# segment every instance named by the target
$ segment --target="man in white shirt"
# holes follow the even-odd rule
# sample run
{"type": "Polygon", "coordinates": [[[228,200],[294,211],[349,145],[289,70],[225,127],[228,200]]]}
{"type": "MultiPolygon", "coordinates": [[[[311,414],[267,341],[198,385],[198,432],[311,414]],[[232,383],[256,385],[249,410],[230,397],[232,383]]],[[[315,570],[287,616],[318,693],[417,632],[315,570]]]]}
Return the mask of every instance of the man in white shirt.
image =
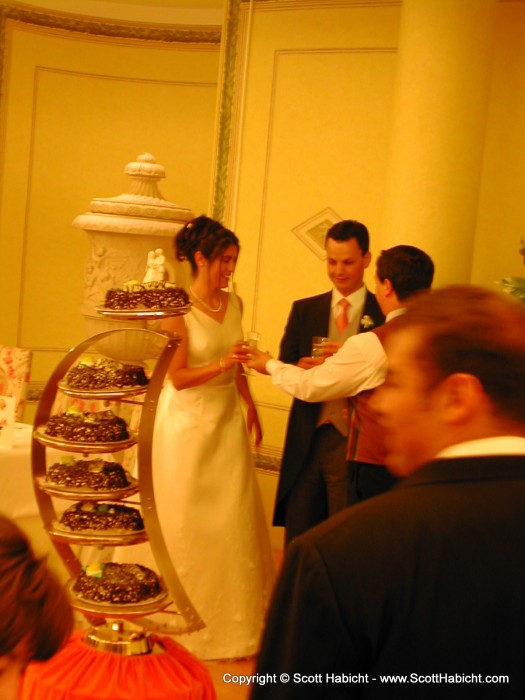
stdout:
{"type": "Polygon", "coordinates": [[[425,252],[413,246],[400,245],[381,252],[376,267],[376,298],[388,322],[370,332],[354,335],[347,339],[339,349],[337,344],[327,345],[327,350],[336,352],[319,365],[306,369],[271,358],[269,354],[258,352],[256,359],[247,365],[270,375],[274,384],[290,395],[307,402],[315,402],[354,397],[350,402],[349,425],[347,452],[349,475],[349,505],[386,491],[393,485],[394,479],[384,467],[384,444],[382,432],[369,405],[371,391],[382,383],[386,374],[387,363],[383,342],[392,327],[392,320],[403,313],[406,301],[413,293],[430,288],[433,279],[434,269],[433,262],[425,252]]]}
{"type": "Polygon", "coordinates": [[[369,700],[391,697],[485,700],[496,698],[520,700],[525,696],[525,638],[522,625],[525,617],[525,526],[525,313],[516,301],[491,291],[458,285],[425,294],[412,299],[387,340],[388,372],[385,383],[375,392],[374,402],[387,435],[387,465],[402,480],[389,492],[347,510],[301,536],[290,545],[269,615],[255,677],[277,679],[271,684],[254,686],[252,700],[320,700],[339,698],[369,700]]]}

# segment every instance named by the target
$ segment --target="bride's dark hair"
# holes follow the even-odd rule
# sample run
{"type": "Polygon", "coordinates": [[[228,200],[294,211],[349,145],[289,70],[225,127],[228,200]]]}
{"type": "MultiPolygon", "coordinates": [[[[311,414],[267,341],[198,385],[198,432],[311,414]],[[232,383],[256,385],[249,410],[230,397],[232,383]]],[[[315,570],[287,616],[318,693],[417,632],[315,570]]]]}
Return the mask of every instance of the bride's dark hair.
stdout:
{"type": "Polygon", "coordinates": [[[231,245],[239,247],[239,241],[236,235],[220,223],[204,215],[189,220],[177,234],[175,238],[175,253],[178,260],[188,260],[195,275],[197,271],[197,265],[195,261],[195,254],[199,251],[208,260],[212,261],[231,245]]]}

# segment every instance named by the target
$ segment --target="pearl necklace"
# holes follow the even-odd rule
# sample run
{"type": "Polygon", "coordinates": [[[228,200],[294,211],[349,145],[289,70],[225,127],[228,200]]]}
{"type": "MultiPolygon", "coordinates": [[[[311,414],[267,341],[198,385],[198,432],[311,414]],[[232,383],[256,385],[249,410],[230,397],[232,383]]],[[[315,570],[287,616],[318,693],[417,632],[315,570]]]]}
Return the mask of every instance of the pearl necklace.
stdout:
{"type": "Polygon", "coordinates": [[[219,298],[219,303],[217,308],[213,308],[209,305],[203,300],[196,295],[191,286],[190,285],[189,290],[190,292],[195,299],[197,301],[200,303],[211,312],[213,313],[217,313],[221,311],[222,309],[222,297],[219,298]]]}

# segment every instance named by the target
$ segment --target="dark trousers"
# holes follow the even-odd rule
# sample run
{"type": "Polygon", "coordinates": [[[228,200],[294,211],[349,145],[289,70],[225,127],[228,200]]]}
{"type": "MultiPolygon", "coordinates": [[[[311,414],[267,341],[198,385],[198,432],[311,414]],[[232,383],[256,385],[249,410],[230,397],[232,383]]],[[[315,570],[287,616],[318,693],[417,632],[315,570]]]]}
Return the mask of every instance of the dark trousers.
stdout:
{"type": "Polygon", "coordinates": [[[285,538],[287,544],[294,538],[336,513],[342,510],[348,505],[349,487],[348,463],[346,459],[347,441],[331,424],[325,424],[318,427],[315,431],[308,459],[286,502],[286,521],[285,538]]]}
{"type": "Polygon", "coordinates": [[[353,505],[367,499],[381,494],[391,489],[397,480],[384,466],[355,461],[348,462],[349,474],[349,495],[348,504],[353,505]]]}

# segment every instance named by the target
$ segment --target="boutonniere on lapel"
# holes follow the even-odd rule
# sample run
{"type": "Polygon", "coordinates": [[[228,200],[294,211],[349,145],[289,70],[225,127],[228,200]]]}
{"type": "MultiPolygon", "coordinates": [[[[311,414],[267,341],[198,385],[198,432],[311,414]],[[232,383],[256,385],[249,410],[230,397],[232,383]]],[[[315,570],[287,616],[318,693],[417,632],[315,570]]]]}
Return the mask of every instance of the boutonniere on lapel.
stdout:
{"type": "Polygon", "coordinates": [[[361,327],[365,330],[368,330],[376,325],[373,319],[368,315],[364,315],[361,319],[360,323],[361,327]]]}
{"type": "MultiPolygon", "coordinates": [[[[504,292],[508,293],[522,303],[525,303],[525,277],[512,276],[501,279],[499,283],[504,292]]],[[[525,239],[522,238],[519,253],[523,256],[525,265],[525,239]]]]}

